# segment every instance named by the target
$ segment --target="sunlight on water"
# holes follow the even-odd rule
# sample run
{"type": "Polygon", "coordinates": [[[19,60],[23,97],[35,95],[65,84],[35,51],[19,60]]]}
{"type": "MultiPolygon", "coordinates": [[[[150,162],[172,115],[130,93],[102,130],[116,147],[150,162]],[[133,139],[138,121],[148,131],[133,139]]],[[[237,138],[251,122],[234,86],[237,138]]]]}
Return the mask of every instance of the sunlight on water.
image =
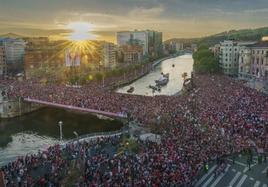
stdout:
{"type": "Polygon", "coordinates": [[[152,72],[131,84],[122,88],[118,89],[117,92],[122,93],[127,93],[127,91],[132,85],[135,89],[132,94],[143,95],[151,96],[156,95],[173,95],[177,93],[182,89],[183,83],[182,73],[187,72],[189,78],[193,69],[193,62],[192,55],[184,55],[175,58],[169,59],[164,61],[156,67],[155,68],[152,72]],[[159,79],[161,72],[165,73],[163,74],[169,73],[169,82],[166,86],[162,87],[161,92],[157,92],[157,90],[153,95],[152,91],[153,90],[147,87],[150,85],[155,85],[155,80],[159,79]],[[174,68],[173,66],[174,63],[174,68]]]}

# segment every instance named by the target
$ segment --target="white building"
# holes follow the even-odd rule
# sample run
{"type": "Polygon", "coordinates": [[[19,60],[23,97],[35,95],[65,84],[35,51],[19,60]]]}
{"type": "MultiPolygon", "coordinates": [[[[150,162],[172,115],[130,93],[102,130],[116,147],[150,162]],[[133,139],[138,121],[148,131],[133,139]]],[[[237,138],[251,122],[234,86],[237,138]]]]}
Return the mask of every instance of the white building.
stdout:
{"type": "Polygon", "coordinates": [[[102,55],[102,65],[106,68],[112,69],[116,67],[117,63],[116,54],[116,48],[115,44],[106,42],[103,44],[102,55]]]}
{"type": "Polygon", "coordinates": [[[254,78],[262,80],[268,81],[268,42],[261,42],[254,44],[245,46],[240,49],[239,66],[239,77],[245,79],[243,78],[249,79],[254,78]]]}
{"type": "Polygon", "coordinates": [[[239,54],[240,48],[246,45],[248,45],[256,43],[257,42],[238,42],[231,40],[227,40],[225,41],[220,43],[220,49],[219,64],[224,74],[231,76],[238,76],[239,62],[239,54]]]}
{"type": "Polygon", "coordinates": [[[184,44],[180,42],[176,42],[175,44],[175,48],[177,52],[178,52],[184,49],[184,44]]]}

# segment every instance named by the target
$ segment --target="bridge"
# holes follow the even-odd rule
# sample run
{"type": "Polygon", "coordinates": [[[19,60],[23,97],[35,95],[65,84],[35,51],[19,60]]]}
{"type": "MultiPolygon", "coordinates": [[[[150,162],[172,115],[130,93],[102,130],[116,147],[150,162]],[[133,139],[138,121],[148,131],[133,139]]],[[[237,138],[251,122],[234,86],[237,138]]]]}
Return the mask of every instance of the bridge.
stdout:
{"type": "Polygon", "coordinates": [[[103,111],[92,109],[85,108],[79,107],[68,105],[60,104],[51,102],[43,101],[35,99],[27,98],[23,98],[23,101],[28,102],[39,104],[55,107],[60,108],[71,110],[75,110],[75,111],[91,113],[95,114],[99,114],[111,117],[122,118],[127,118],[127,115],[126,115],[122,113],[116,113],[103,111]]]}

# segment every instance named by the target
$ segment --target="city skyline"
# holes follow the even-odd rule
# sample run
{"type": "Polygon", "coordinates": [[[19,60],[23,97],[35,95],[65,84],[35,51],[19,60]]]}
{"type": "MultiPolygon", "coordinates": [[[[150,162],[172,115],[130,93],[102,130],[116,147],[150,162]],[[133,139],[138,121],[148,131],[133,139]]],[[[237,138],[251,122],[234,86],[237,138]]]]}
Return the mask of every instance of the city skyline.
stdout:
{"type": "Polygon", "coordinates": [[[103,0],[96,0],[90,1],[80,0],[76,1],[64,0],[53,1],[29,0],[21,1],[17,0],[9,1],[1,0],[0,12],[0,34],[11,32],[28,36],[66,36],[72,32],[68,27],[69,23],[80,22],[90,23],[94,26],[91,32],[96,35],[96,39],[101,40],[115,41],[115,32],[122,30],[133,30],[137,29],[142,30],[147,29],[158,30],[164,33],[164,39],[175,38],[189,38],[205,36],[233,29],[254,28],[265,26],[268,20],[266,16],[268,12],[268,5],[266,0],[258,0],[253,2],[248,0],[242,0],[230,1],[232,0],[218,1],[206,0],[201,2],[196,0],[187,1],[183,0],[174,1],[172,0],[149,0],[145,1],[137,0],[130,0],[126,1],[118,0],[111,1],[103,0]]]}

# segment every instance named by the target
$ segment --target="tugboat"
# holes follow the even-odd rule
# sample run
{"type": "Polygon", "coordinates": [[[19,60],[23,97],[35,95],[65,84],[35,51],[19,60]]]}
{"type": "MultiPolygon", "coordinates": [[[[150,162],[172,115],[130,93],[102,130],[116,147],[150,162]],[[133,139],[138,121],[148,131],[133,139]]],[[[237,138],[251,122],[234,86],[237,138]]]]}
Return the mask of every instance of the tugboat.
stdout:
{"type": "Polygon", "coordinates": [[[134,87],[131,86],[127,91],[127,93],[133,93],[134,91],[134,87]]]}
{"type": "Polygon", "coordinates": [[[157,80],[155,80],[156,86],[159,87],[167,85],[167,84],[169,81],[169,73],[165,74],[161,73],[161,77],[157,80]]]}
{"type": "Polygon", "coordinates": [[[155,81],[157,87],[158,86],[163,86],[168,85],[166,84],[170,81],[169,80],[165,78],[166,79],[158,80],[155,81]]]}

